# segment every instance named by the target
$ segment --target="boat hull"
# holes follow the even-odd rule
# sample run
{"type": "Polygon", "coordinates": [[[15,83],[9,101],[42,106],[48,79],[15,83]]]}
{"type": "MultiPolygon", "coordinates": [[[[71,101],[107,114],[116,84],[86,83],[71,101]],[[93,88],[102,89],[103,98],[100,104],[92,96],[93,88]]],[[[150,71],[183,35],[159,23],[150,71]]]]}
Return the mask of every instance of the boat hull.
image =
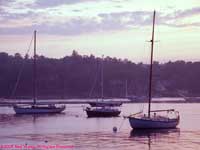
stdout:
{"type": "Polygon", "coordinates": [[[114,111],[109,111],[111,112],[107,111],[100,111],[90,110],[86,110],[87,116],[90,117],[118,117],[121,112],[121,111],[118,110],[114,111]]]}
{"type": "Polygon", "coordinates": [[[96,102],[89,102],[90,106],[93,107],[107,107],[105,106],[114,107],[118,107],[122,105],[122,102],[110,101],[112,102],[107,101],[109,102],[105,101],[99,101],[101,102],[98,101],[96,102]]]}
{"type": "Polygon", "coordinates": [[[55,113],[60,113],[65,110],[65,107],[52,107],[54,108],[48,107],[26,107],[26,108],[18,106],[14,106],[13,108],[16,114],[40,114],[55,113]]]}
{"type": "Polygon", "coordinates": [[[158,121],[150,119],[149,120],[137,118],[131,117],[129,117],[129,121],[130,125],[133,129],[165,129],[176,128],[176,127],[179,123],[179,119],[170,119],[167,121],[158,121]]]}

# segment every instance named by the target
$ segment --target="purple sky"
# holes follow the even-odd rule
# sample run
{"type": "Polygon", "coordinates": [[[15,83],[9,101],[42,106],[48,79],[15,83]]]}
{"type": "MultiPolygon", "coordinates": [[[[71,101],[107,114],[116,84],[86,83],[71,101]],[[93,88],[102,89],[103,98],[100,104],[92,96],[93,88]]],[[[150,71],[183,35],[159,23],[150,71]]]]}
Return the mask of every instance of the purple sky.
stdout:
{"type": "Polygon", "coordinates": [[[40,55],[59,58],[70,54],[74,48],[81,54],[86,55],[93,54],[99,56],[103,54],[107,56],[122,58],[127,58],[137,62],[141,61],[146,62],[149,56],[149,44],[145,42],[150,39],[151,35],[152,17],[152,13],[154,9],[157,11],[156,18],[156,39],[160,41],[155,46],[155,60],[164,61],[181,59],[195,61],[200,58],[200,46],[199,42],[200,36],[200,23],[199,19],[200,15],[200,0],[189,0],[185,1],[179,0],[174,1],[172,0],[142,0],[138,1],[134,0],[56,0],[52,1],[46,0],[0,0],[0,51],[4,51],[13,54],[18,52],[24,54],[29,43],[34,30],[38,30],[38,43],[37,48],[40,55]]]}

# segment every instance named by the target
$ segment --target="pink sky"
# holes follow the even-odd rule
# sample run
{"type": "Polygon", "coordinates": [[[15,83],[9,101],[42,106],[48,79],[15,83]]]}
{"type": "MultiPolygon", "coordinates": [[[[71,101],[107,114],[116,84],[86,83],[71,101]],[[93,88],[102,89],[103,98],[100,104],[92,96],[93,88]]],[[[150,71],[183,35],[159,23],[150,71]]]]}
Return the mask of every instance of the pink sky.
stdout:
{"type": "Polygon", "coordinates": [[[76,49],[80,54],[87,55],[93,54],[97,56],[102,55],[121,58],[127,58],[136,62],[147,62],[149,57],[149,45],[146,41],[151,38],[152,15],[154,8],[157,12],[156,19],[156,29],[155,36],[158,41],[155,45],[155,60],[163,62],[171,60],[177,60],[198,61],[200,57],[200,23],[199,19],[200,15],[200,0],[187,0],[183,2],[182,0],[142,0],[138,1],[132,0],[60,0],[54,1],[42,0],[0,0],[0,51],[7,52],[10,54],[19,53],[24,54],[26,51],[34,30],[38,30],[37,46],[38,54],[58,58],[71,54],[73,49],[76,49]]]}

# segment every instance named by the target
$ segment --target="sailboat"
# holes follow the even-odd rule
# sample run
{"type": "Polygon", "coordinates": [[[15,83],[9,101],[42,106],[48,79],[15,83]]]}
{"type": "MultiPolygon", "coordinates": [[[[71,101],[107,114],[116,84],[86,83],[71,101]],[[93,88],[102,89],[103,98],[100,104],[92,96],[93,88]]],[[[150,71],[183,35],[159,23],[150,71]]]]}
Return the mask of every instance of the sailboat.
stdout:
{"type": "Polygon", "coordinates": [[[119,116],[119,115],[121,112],[122,111],[117,108],[118,107],[122,105],[122,102],[112,101],[105,101],[103,100],[104,96],[103,91],[103,59],[102,57],[101,68],[101,101],[91,102],[89,103],[91,107],[86,107],[86,109],[84,109],[86,112],[88,117],[115,117],[119,116]]]}
{"type": "Polygon", "coordinates": [[[37,79],[36,68],[36,31],[34,31],[34,52],[33,65],[34,63],[33,72],[34,81],[33,84],[33,104],[31,105],[14,105],[13,108],[16,114],[35,114],[52,113],[60,113],[65,110],[65,105],[59,106],[55,106],[54,104],[46,105],[41,105],[37,104],[36,99],[37,101],[37,88],[36,83],[37,79]]]}
{"type": "Polygon", "coordinates": [[[154,35],[155,17],[156,13],[154,10],[153,17],[153,26],[151,43],[151,62],[150,66],[149,83],[149,87],[148,106],[148,114],[144,114],[141,112],[128,116],[129,121],[130,125],[133,129],[160,129],[175,128],[179,123],[180,118],[179,113],[180,112],[173,110],[175,109],[161,110],[151,110],[152,89],[152,80],[153,62],[153,57],[154,39],[154,35]],[[153,112],[153,116],[152,114],[153,112]],[[164,112],[164,116],[163,114],[164,112]]]}

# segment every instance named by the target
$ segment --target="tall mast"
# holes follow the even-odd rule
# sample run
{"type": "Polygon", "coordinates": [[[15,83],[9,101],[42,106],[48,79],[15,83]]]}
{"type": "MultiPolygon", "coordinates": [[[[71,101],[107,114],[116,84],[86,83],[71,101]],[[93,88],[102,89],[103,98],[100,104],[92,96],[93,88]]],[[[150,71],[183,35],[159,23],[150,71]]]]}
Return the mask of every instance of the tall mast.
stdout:
{"type": "Polygon", "coordinates": [[[33,84],[33,96],[34,104],[36,104],[36,98],[37,96],[36,85],[37,87],[36,82],[37,75],[36,72],[36,29],[34,32],[34,57],[33,72],[33,81],[34,79],[33,84]]]}
{"type": "Polygon", "coordinates": [[[104,88],[103,77],[103,59],[104,55],[102,55],[101,68],[101,97],[102,101],[104,96],[102,95],[104,95],[104,91],[103,86],[104,88]]]}
{"type": "Polygon", "coordinates": [[[126,97],[127,99],[128,95],[127,83],[127,79],[125,82],[125,99],[126,97]]]}
{"type": "Polygon", "coordinates": [[[155,21],[155,17],[156,13],[154,9],[153,18],[153,25],[152,34],[152,38],[150,42],[151,42],[151,54],[150,63],[150,67],[149,82],[149,98],[148,105],[149,103],[148,108],[148,117],[150,117],[151,108],[151,104],[152,92],[152,78],[153,64],[153,55],[154,41],[154,31],[155,21]]]}

